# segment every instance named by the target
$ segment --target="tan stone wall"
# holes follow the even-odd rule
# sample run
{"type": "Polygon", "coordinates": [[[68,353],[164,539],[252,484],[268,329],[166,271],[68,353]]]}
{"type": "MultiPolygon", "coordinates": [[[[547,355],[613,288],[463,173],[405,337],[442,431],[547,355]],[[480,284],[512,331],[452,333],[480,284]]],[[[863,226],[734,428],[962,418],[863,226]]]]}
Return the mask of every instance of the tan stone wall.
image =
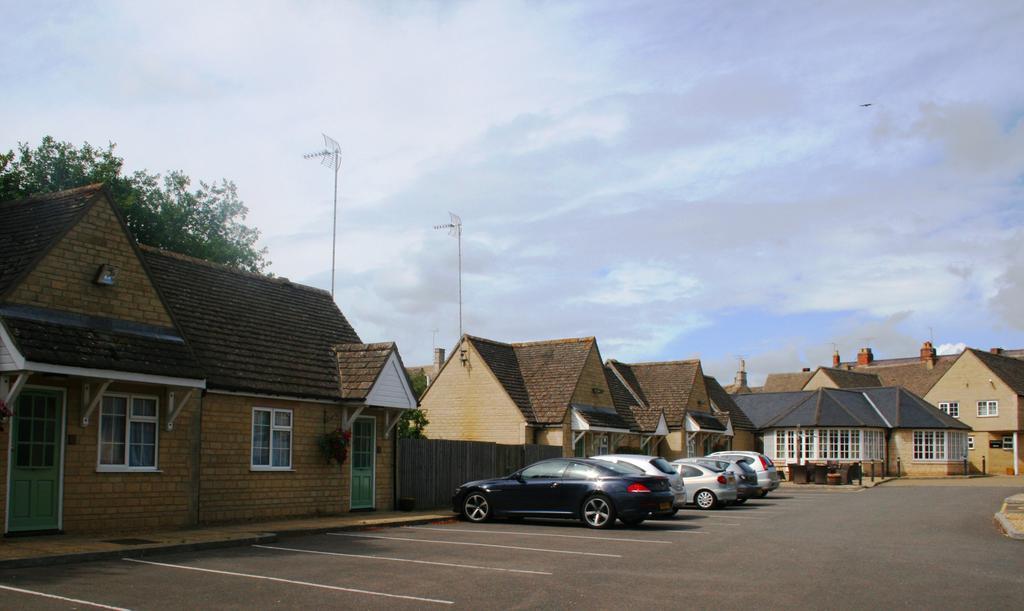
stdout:
{"type": "Polygon", "coordinates": [[[888,446],[888,468],[891,475],[897,475],[897,456],[900,460],[900,476],[916,476],[927,477],[932,476],[963,475],[962,461],[945,461],[941,462],[925,461],[915,461],[913,457],[913,430],[907,429],[899,429],[892,432],[888,446]]]}
{"type": "MultiPolygon", "coordinates": [[[[204,399],[202,430],[203,451],[200,474],[202,484],[198,520],[203,523],[337,514],[349,511],[351,454],[342,466],[327,462],[317,444],[318,435],[337,427],[341,421],[342,409],[332,405],[252,397],[210,394],[204,399]],[[251,469],[252,410],[257,407],[291,409],[293,417],[292,444],[292,469],[287,471],[261,471],[251,469]]],[[[367,409],[362,415],[376,417],[377,452],[376,457],[376,509],[389,510],[393,508],[393,476],[394,438],[384,439],[385,425],[383,411],[367,409]]]]}
{"type": "Polygon", "coordinates": [[[96,202],[86,214],[44,258],[30,274],[18,285],[8,298],[10,302],[161,326],[172,326],[171,319],[109,204],[104,199],[96,202]],[[119,270],[114,286],[100,286],[93,282],[101,264],[111,264],[119,270]]]}
{"type": "Polygon", "coordinates": [[[571,402],[614,410],[614,405],[597,347],[595,342],[589,353],[573,394],[571,402]]]}
{"type": "Polygon", "coordinates": [[[471,344],[463,344],[467,350],[467,362],[464,366],[458,355],[459,346],[455,354],[428,389],[421,401],[421,406],[430,422],[424,431],[428,438],[485,441],[507,444],[527,444],[525,421],[520,411],[471,344]]]}
{"type": "MultiPolygon", "coordinates": [[[[563,456],[565,456],[565,449],[563,429],[561,427],[557,428],[553,428],[537,429],[536,434],[536,444],[543,445],[559,446],[563,448],[563,456]]],[[[571,437],[569,440],[571,446],[571,437]]]]}
{"type": "MultiPolygon", "coordinates": [[[[989,370],[977,357],[970,353],[963,354],[925,396],[926,400],[936,406],[941,402],[959,401],[960,420],[971,427],[975,431],[969,434],[975,436],[975,450],[968,452],[972,471],[981,472],[984,463],[988,473],[1005,474],[1008,468],[1012,474],[1013,452],[999,448],[989,448],[989,439],[1002,439],[1002,435],[1011,435],[1014,430],[1019,431],[1018,438],[1024,438],[1024,422],[1020,417],[1021,403],[1019,396],[989,370]],[[995,417],[978,417],[977,412],[977,402],[982,400],[995,400],[999,402],[999,415],[995,417]]],[[[1024,457],[1018,449],[1019,470],[1024,474],[1024,457]]]]}
{"type": "Polygon", "coordinates": [[[816,390],[820,388],[837,388],[836,384],[827,376],[823,370],[818,369],[811,377],[804,386],[802,390],[816,390]]]}
{"type": "MultiPolygon", "coordinates": [[[[29,381],[29,386],[58,389],[66,392],[64,466],[63,489],[63,528],[68,534],[176,528],[193,524],[196,517],[196,489],[194,475],[198,436],[197,393],[176,419],[173,432],[165,429],[169,389],[164,386],[112,384],[107,392],[156,396],[159,400],[158,439],[158,472],[98,472],[99,405],[93,413],[88,428],[81,428],[82,404],[82,385],[80,381],[35,375],[29,381]]],[[[4,444],[0,465],[3,474],[7,473],[6,457],[10,426],[1,436],[4,444]]],[[[3,487],[2,510],[7,511],[6,483],[3,487]]],[[[92,393],[98,391],[97,384],[92,384],[92,393]]],[[[177,396],[182,397],[181,389],[176,389],[177,396]]]]}
{"type": "MultiPolygon", "coordinates": [[[[689,400],[687,407],[687,411],[696,411],[711,412],[710,400],[707,392],[701,365],[698,362],[695,382],[689,400]]],[[[672,427],[672,422],[668,424],[672,427]]]]}
{"type": "Polygon", "coordinates": [[[660,445],[662,456],[671,461],[680,458],[686,457],[685,431],[679,430],[675,431],[670,431],[663,441],[660,445]]]}
{"type": "Polygon", "coordinates": [[[756,451],[755,440],[755,436],[752,431],[734,430],[734,436],[732,442],[732,449],[740,451],[756,451]]]}

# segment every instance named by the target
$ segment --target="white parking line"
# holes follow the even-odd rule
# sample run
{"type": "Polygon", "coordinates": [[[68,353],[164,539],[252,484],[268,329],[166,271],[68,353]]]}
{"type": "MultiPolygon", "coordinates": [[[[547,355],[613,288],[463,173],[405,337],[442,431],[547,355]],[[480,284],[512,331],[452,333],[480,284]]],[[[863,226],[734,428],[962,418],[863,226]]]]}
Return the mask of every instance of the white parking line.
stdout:
{"type": "Polygon", "coordinates": [[[72,598],[30,590],[8,586],[0,585],[0,589],[58,600],[99,608],[117,611],[130,611],[127,609],[79,599],[72,598]]]}
{"type": "Polygon", "coordinates": [[[770,518],[763,517],[745,516],[740,516],[728,514],[708,514],[704,517],[708,518],[725,519],[733,520],[731,519],[750,520],[765,520],[770,518]]]}
{"type": "Polygon", "coordinates": [[[486,547],[561,554],[591,556],[613,558],[621,558],[621,555],[563,550],[556,550],[492,544],[436,540],[398,537],[392,537],[372,535],[366,535],[346,533],[327,533],[328,535],[388,540],[406,541],[413,542],[486,547]]]}
{"type": "Polygon", "coordinates": [[[155,562],[131,558],[123,558],[122,560],[150,565],[233,576],[258,579],[331,590],[391,598],[450,605],[455,603],[452,601],[386,593],[307,582],[274,577],[195,567],[189,566],[155,562]]]}
{"type": "Polygon", "coordinates": [[[551,575],[553,573],[542,571],[491,567],[421,560],[369,555],[342,553],[303,549],[261,545],[252,545],[256,548],[333,556],[401,562],[459,568],[518,573],[541,575],[551,575]]]}
{"type": "Polygon", "coordinates": [[[547,533],[541,533],[506,531],[482,530],[467,529],[407,526],[408,529],[424,530],[446,532],[457,532],[479,534],[514,535],[542,537],[552,537],[582,539],[639,543],[666,544],[673,544],[667,541],[639,539],[574,535],[547,533]]]}

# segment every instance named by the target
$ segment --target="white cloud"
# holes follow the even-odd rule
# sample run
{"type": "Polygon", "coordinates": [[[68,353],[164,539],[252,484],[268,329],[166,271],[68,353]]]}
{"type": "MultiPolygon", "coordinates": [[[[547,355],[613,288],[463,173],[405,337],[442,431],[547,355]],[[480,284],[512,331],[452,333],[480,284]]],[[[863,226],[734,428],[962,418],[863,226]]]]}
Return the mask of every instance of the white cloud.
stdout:
{"type": "Polygon", "coordinates": [[[938,355],[953,355],[961,353],[967,348],[967,344],[963,342],[956,343],[944,343],[939,345],[936,350],[938,355]]]}

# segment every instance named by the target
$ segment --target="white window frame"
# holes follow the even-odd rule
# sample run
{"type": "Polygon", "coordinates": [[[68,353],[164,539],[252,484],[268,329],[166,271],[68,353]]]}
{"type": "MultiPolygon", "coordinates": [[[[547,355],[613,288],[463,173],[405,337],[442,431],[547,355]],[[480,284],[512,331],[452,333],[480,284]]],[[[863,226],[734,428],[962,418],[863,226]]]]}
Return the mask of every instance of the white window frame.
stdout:
{"type": "Polygon", "coordinates": [[[293,471],[293,450],[295,441],[294,430],[294,410],[290,408],[253,407],[252,411],[250,433],[250,446],[249,450],[250,464],[250,471],[293,471]],[[258,465],[253,462],[253,451],[255,436],[256,416],[258,412],[266,412],[270,414],[270,428],[268,460],[268,465],[258,465]],[[289,431],[289,453],[287,466],[272,466],[274,450],[274,431],[289,431]],[[289,421],[290,425],[286,427],[276,424],[276,413],[285,412],[289,414],[289,421]]]}
{"type": "Polygon", "coordinates": [[[939,409],[946,413],[948,415],[954,418],[959,418],[959,401],[949,401],[945,402],[939,402],[939,409]]]}
{"type": "Polygon", "coordinates": [[[159,423],[160,405],[159,396],[153,395],[110,392],[103,394],[100,400],[97,433],[97,439],[96,472],[159,472],[159,458],[160,428],[159,423]],[[103,442],[102,438],[103,424],[103,401],[108,397],[117,397],[126,399],[125,437],[124,452],[122,463],[116,464],[101,464],[103,442]],[[155,428],[154,449],[154,464],[150,466],[129,466],[129,462],[131,443],[131,422],[140,422],[153,423],[155,428]],[[132,411],[133,404],[136,399],[151,400],[155,402],[155,416],[151,417],[133,416],[132,411]]]}
{"type": "Polygon", "coordinates": [[[1014,440],[1013,435],[1002,435],[1002,441],[1001,448],[1005,450],[1012,450],[1014,446],[1013,442],[1014,440]]]}
{"type": "Polygon", "coordinates": [[[967,448],[970,452],[971,451],[975,450],[975,437],[972,435],[967,437],[967,448]]]}
{"type": "Polygon", "coordinates": [[[962,460],[969,448],[969,440],[965,432],[952,430],[914,430],[912,434],[912,456],[914,462],[953,462],[962,460]]]}
{"type": "Polygon", "coordinates": [[[608,434],[600,434],[595,437],[594,449],[597,456],[610,454],[610,439],[608,434]]]}
{"type": "Polygon", "coordinates": [[[977,402],[977,417],[998,417],[998,400],[983,400],[977,402]],[[985,413],[982,413],[984,405],[985,409],[985,413]]]}

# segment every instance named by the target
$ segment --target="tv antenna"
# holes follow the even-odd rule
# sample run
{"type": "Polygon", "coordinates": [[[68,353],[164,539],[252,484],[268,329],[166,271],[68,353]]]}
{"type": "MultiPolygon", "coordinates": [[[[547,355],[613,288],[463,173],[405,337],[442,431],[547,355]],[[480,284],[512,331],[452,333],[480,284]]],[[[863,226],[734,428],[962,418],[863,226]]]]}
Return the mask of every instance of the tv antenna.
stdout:
{"type": "Polygon", "coordinates": [[[325,134],[322,134],[324,141],[324,149],[303,155],[303,159],[320,159],[322,166],[333,169],[334,175],[334,200],[332,230],[331,280],[331,294],[333,299],[335,292],[336,231],[337,215],[337,194],[338,176],[341,160],[341,151],[339,143],[325,134]]]}
{"type": "Polygon", "coordinates": [[[449,235],[457,238],[458,242],[458,276],[459,287],[458,291],[459,307],[459,337],[461,338],[463,334],[462,294],[462,251],[461,246],[462,224],[461,217],[449,211],[450,222],[446,224],[435,225],[433,229],[448,229],[449,235]]]}

